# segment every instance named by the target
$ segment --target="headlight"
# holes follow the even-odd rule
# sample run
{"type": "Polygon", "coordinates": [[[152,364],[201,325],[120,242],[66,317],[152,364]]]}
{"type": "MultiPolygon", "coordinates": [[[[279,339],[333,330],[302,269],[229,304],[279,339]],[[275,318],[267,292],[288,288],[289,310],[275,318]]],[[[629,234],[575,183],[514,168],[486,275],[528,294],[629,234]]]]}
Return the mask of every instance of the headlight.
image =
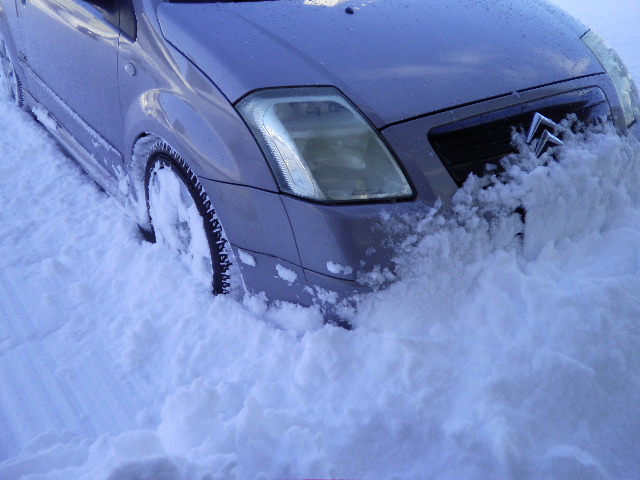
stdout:
{"type": "Polygon", "coordinates": [[[612,80],[618,95],[621,104],[626,125],[629,126],[635,121],[640,119],[640,103],[638,92],[628,71],[617,53],[596,33],[591,30],[581,38],[590,49],[602,65],[612,80]]]}
{"type": "Polygon", "coordinates": [[[264,90],[253,93],[238,103],[237,108],[251,129],[261,146],[275,174],[281,190],[294,195],[320,201],[354,201],[410,197],[412,190],[398,164],[376,131],[355,107],[337,89],[329,87],[301,87],[264,90]]]}

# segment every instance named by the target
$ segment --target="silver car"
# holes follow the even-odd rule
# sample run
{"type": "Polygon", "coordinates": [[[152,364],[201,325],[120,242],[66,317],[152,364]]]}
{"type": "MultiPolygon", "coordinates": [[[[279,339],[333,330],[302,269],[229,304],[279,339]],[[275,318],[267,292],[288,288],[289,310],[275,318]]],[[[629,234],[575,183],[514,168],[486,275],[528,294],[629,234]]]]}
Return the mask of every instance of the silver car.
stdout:
{"type": "Polygon", "coordinates": [[[311,305],[321,292],[336,292],[339,299],[367,289],[357,282],[357,272],[390,265],[393,251],[380,217],[398,216],[448,201],[470,174],[480,175],[514,150],[510,136],[514,128],[523,131],[536,156],[563,146],[558,123],[572,113],[584,124],[605,119],[614,123],[620,133],[640,136],[638,92],[620,59],[597,34],[545,0],[404,1],[366,0],[352,3],[334,0],[220,1],[106,0],[0,0],[0,52],[5,89],[18,106],[27,107],[104,189],[122,202],[149,238],[161,240],[184,254],[196,273],[210,277],[214,294],[228,291],[231,271],[237,272],[248,291],[267,293],[269,297],[311,305]],[[239,268],[230,271],[231,256],[239,268]]]}

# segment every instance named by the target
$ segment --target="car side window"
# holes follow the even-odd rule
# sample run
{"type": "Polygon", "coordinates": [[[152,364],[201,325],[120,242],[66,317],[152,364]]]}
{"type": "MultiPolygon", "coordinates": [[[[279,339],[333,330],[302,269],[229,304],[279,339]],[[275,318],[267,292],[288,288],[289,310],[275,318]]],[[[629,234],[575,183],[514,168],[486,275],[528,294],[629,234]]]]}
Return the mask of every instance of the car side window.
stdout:
{"type": "Polygon", "coordinates": [[[135,40],[136,36],[136,19],[134,9],[131,0],[87,0],[87,3],[93,6],[102,13],[106,21],[118,29],[131,40],[135,40]]]}

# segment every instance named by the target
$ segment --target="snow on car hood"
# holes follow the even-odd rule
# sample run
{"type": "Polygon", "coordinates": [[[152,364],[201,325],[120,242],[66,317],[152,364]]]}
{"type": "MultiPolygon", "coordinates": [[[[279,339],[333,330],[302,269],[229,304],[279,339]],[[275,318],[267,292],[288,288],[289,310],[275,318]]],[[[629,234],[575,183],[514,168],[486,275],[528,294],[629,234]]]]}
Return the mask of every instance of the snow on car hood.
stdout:
{"type": "Polygon", "coordinates": [[[326,6],[315,0],[284,0],[264,2],[226,3],[161,3],[157,11],[164,36],[208,75],[232,102],[253,90],[268,87],[310,85],[332,85],[338,87],[361,108],[378,127],[419,115],[570,78],[602,72],[602,67],[578,38],[586,30],[562,12],[539,0],[463,0],[444,2],[437,0],[377,1],[359,2],[349,15],[344,5],[326,6]]]}

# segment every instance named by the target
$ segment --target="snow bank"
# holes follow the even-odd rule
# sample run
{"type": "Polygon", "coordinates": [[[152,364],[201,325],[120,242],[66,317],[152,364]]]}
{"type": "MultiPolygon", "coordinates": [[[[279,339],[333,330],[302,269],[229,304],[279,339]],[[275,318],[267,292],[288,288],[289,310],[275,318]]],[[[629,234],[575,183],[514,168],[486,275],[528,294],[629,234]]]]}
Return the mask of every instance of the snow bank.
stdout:
{"type": "MultiPolygon", "coordinates": [[[[568,148],[559,153],[560,162],[536,166],[534,157],[517,156],[521,166],[509,168],[510,183],[486,186],[479,180],[466,185],[456,198],[454,219],[432,219],[419,224],[398,260],[400,280],[387,289],[362,300],[356,325],[412,347],[399,352],[398,369],[407,397],[419,398],[428,414],[415,407],[414,415],[422,420],[411,427],[412,434],[421,430],[423,471],[404,469],[408,478],[522,478],[559,479],[634,478],[640,469],[640,413],[636,407],[640,393],[638,361],[640,305],[640,224],[638,197],[640,151],[636,142],[625,142],[607,132],[570,139],[568,148]],[[520,238],[521,221],[514,209],[522,204],[527,209],[524,237],[520,238]]],[[[407,399],[395,399],[385,412],[396,420],[408,411],[407,399]]]]}
{"type": "Polygon", "coordinates": [[[0,186],[2,321],[0,360],[1,479],[89,479],[408,478],[468,479],[487,478],[576,479],[633,478],[640,467],[639,363],[640,213],[637,188],[640,171],[640,146],[606,131],[570,139],[558,162],[542,164],[529,154],[520,155],[508,171],[510,183],[471,181],[455,199],[452,219],[433,217],[402,225],[409,235],[398,261],[399,280],[388,289],[360,299],[353,332],[323,325],[318,311],[285,304],[270,308],[258,297],[241,303],[229,297],[212,298],[168,249],[143,242],[134,224],[73,163],[66,159],[27,116],[0,103],[0,128],[8,134],[3,141],[0,186]],[[523,237],[520,217],[512,211],[521,204],[527,209],[527,221],[523,237]]]}

